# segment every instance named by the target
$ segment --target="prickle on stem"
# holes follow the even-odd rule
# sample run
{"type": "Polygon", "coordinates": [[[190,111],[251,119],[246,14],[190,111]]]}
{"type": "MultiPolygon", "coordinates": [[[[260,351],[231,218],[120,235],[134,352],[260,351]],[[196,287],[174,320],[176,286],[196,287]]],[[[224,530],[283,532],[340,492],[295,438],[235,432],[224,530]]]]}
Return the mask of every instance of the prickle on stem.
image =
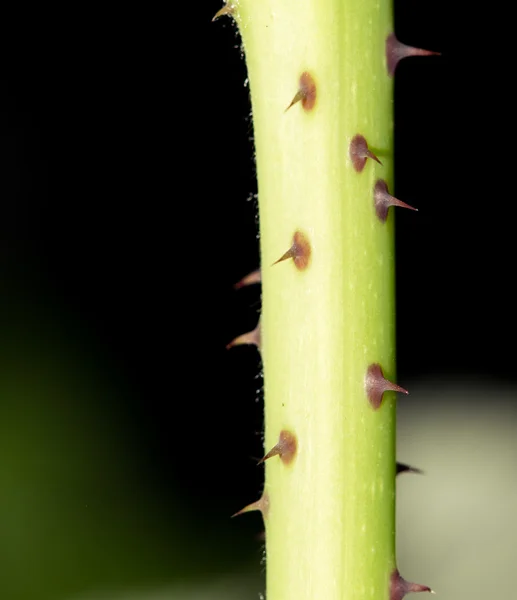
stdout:
{"type": "Polygon", "coordinates": [[[260,350],[261,339],[261,335],[260,318],[256,327],[252,330],[243,334],[239,335],[226,345],[226,350],[236,346],[241,345],[254,345],[260,350]]]}
{"type": "Polygon", "coordinates": [[[297,446],[297,440],[295,435],[291,432],[287,430],[281,430],[278,443],[257,463],[260,465],[270,458],[278,455],[283,463],[287,465],[292,462],[296,454],[297,446]]]}
{"type": "Polygon", "coordinates": [[[311,255],[311,247],[308,238],[300,231],[296,231],[293,237],[293,241],[292,245],[278,260],[273,263],[273,266],[285,260],[292,259],[295,265],[298,270],[304,270],[308,267],[311,255]]]}
{"type": "Polygon", "coordinates": [[[313,109],[316,101],[316,85],[312,76],[307,72],[303,72],[300,77],[299,88],[297,92],[289,105],[285,110],[286,113],[294,104],[301,101],[304,110],[309,111],[313,109]]]}
{"type": "Polygon", "coordinates": [[[392,573],[390,579],[390,596],[389,600],[402,600],[408,593],[423,592],[435,593],[432,589],[426,586],[409,582],[402,578],[397,568],[392,573]]]}
{"type": "Polygon", "coordinates": [[[417,48],[401,43],[396,37],[394,33],[390,33],[386,39],[385,49],[386,55],[386,63],[389,76],[393,77],[397,66],[400,60],[407,57],[420,56],[440,56],[442,53],[417,48]]]}
{"type": "Polygon", "coordinates": [[[375,210],[378,218],[383,222],[387,220],[389,208],[393,206],[405,208],[415,211],[419,210],[402,201],[389,194],[388,187],[384,180],[378,179],[374,187],[374,200],[375,210]]]}
{"type": "Polygon", "coordinates": [[[422,470],[411,466],[406,464],[397,462],[396,465],[396,475],[398,475],[405,472],[419,474],[423,474],[422,470]]]}
{"type": "Polygon", "coordinates": [[[251,272],[244,277],[236,283],[233,286],[235,290],[241,289],[243,287],[249,286],[261,282],[261,271],[262,270],[258,269],[251,272]]]}
{"type": "Polygon", "coordinates": [[[349,153],[352,164],[355,170],[360,173],[364,168],[367,159],[369,158],[375,161],[382,166],[382,163],[374,153],[370,151],[366,140],[362,135],[358,134],[351,139],[349,149],[349,153]]]}
{"type": "Polygon", "coordinates": [[[368,367],[365,379],[365,388],[368,399],[372,407],[376,410],[380,408],[384,392],[391,391],[403,393],[407,395],[408,391],[398,385],[391,382],[384,377],[382,369],[378,363],[374,363],[368,367]]]}
{"type": "Polygon", "coordinates": [[[216,21],[219,17],[228,15],[229,16],[233,15],[235,9],[235,5],[233,4],[227,3],[218,11],[217,12],[212,19],[212,22],[216,21]]]}
{"type": "Polygon", "coordinates": [[[249,512],[257,511],[261,512],[264,519],[266,518],[268,513],[269,507],[269,498],[268,493],[264,492],[259,500],[246,506],[242,509],[232,515],[232,518],[236,517],[249,512]]]}

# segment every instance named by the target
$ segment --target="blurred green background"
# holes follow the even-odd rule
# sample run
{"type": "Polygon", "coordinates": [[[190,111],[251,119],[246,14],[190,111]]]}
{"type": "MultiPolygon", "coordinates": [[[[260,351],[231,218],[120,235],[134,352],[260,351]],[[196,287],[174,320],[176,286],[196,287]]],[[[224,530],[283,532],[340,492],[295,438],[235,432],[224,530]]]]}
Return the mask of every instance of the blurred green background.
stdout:
{"type": "MultiPolygon", "coordinates": [[[[149,452],[144,442],[149,433],[136,419],[133,395],[113,358],[101,347],[96,347],[93,334],[75,329],[64,313],[40,304],[43,293],[41,289],[28,306],[14,297],[12,288],[5,288],[1,306],[0,431],[0,581],[1,597],[13,599],[53,599],[73,597],[80,590],[118,590],[126,588],[152,588],[193,580],[200,584],[233,568],[248,570],[251,556],[250,543],[228,518],[235,505],[227,505],[227,513],[219,515],[225,530],[210,515],[210,495],[216,491],[207,489],[198,509],[187,501],[173,476],[166,486],[160,479],[169,477],[164,465],[148,468],[149,452]],[[199,512],[203,504],[207,504],[205,514],[199,512]],[[10,305],[4,302],[9,293],[10,305]]],[[[202,450],[196,444],[194,424],[184,456],[169,456],[169,460],[190,460],[189,453],[202,450]]],[[[171,416],[170,435],[183,436],[183,426],[171,416]]]]}
{"type": "MultiPolygon", "coordinates": [[[[232,284],[257,266],[256,189],[248,92],[238,38],[229,22],[209,22],[220,5],[213,1],[190,7],[187,15],[170,22],[167,7],[83,7],[3,8],[0,17],[0,344],[0,600],[258,600],[263,592],[264,565],[260,517],[251,514],[231,521],[230,515],[259,496],[263,477],[254,460],[263,454],[260,361],[254,348],[224,349],[229,339],[256,326],[260,307],[260,288],[232,291],[232,284]]],[[[420,208],[418,215],[397,214],[398,378],[411,394],[399,402],[399,459],[424,469],[425,476],[402,475],[398,481],[398,561],[404,577],[431,585],[443,599],[513,598],[512,567],[517,557],[515,520],[517,439],[514,297],[511,292],[513,245],[513,200],[480,168],[473,189],[471,156],[462,149],[495,144],[493,98],[498,98],[498,111],[506,96],[497,81],[481,89],[461,51],[468,31],[445,28],[446,3],[395,3],[397,34],[404,42],[444,52],[442,59],[402,65],[397,73],[395,105],[397,195],[420,208]],[[499,211],[485,210],[487,198],[502,198],[499,211]],[[466,104],[478,117],[473,127],[466,104]]]]}

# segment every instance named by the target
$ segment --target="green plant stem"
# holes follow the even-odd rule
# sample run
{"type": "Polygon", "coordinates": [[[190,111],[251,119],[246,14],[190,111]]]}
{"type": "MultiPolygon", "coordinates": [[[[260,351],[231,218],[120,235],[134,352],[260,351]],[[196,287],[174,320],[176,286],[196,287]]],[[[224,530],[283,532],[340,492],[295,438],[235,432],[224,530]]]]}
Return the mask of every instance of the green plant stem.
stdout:
{"type": "Polygon", "coordinates": [[[393,208],[385,224],[376,217],[372,190],[378,177],[392,184],[392,79],[388,76],[385,61],[385,39],[392,30],[392,3],[382,0],[239,0],[234,13],[242,37],[250,83],[257,162],[262,272],[262,351],[265,387],[265,450],[275,445],[283,428],[295,432],[299,448],[293,462],[286,466],[277,456],[266,461],[266,485],[270,506],[266,516],[267,600],[388,600],[389,578],[395,564],[395,393],[385,392],[381,409],[373,410],[365,391],[365,376],[369,364],[380,363],[387,378],[393,380],[395,361],[393,208]],[[299,271],[291,259],[271,266],[290,246],[296,229],[305,233],[312,247],[309,268],[299,271]],[[368,160],[362,173],[355,172],[349,157],[349,142],[355,134],[362,134],[383,164],[368,160]],[[300,102],[285,110],[298,90],[300,74],[308,70],[317,84],[317,101],[312,111],[305,111],[300,102]]]}

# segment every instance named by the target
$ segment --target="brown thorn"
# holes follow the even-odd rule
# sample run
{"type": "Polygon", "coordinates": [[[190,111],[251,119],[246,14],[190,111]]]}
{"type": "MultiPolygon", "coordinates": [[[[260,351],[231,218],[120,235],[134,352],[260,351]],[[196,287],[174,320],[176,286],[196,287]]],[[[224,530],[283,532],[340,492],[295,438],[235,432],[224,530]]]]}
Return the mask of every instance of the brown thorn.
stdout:
{"type": "Polygon", "coordinates": [[[304,110],[309,111],[313,109],[316,101],[316,85],[312,76],[307,72],[303,72],[300,77],[299,88],[291,102],[284,112],[286,112],[295,104],[301,101],[304,110]]]}
{"type": "Polygon", "coordinates": [[[412,47],[402,43],[397,39],[394,33],[390,33],[386,39],[385,49],[388,74],[392,77],[400,60],[407,57],[418,56],[441,56],[441,53],[412,47]]]}
{"type": "Polygon", "coordinates": [[[284,112],[287,112],[291,107],[304,98],[304,94],[303,90],[298,90],[291,102],[287,107],[284,112]]]}
{"type": "Polygon", "coordinates": [[[380,165],[382,166],[382,162],[379,159],[374,153],[369,150],[366,153],[366,157],[371,159],[375,161],[380,165]]]}
{"type": "Polygon", "coordinates": [[[255,345],[260,351],[261,338],[261,334],[260,319],[256,326],[253,330],[240,335],[235,338],[225,346],[227,350],[233,347],[240,345],[255,345]]]}
{"type": "Polygon", "coordinates": [[[397,568],[391,573],[390,584],[390,600],[402,600],[407,593],[426,592],[435,593],[432,589],[426,586],[409,582],[402,578],[397,568]]]}
{"type": "Polygon", "coordinates": [[[357,172],[361,172],[364,168],[367,158],[369,158],[375,161],[382,166],[381,162],[375,154],[369,150],[367,142],[363,135],[357,134],[351,140],[349,148],[349,154],[354,168],[357,172]]]}
{"type": "Polygon", "coordinates": [[[256,511],[261,511],[263,518],[266,518],[268,513],[269,507],[269,498],[268,493],[264,492],[259,500],[246,506],[242,509],[231,516],[233,518],[249,512],[256,511]]]}
{"type": "Polygon", "coordinates": [[[309,263],[311,255],[311,247],[307,237],[300,231],[296,231],[293,237],[293,243],[291,247],[276,261],[271,265],[273,266],[281,262],[292,258],[295,265],[298,270],[302,270],[306,269],[309,263]]]}
{"type": "Polygon", "coordinates": [[[405,208],[418,212],[418,209],[411,206],[389,194],[387,185],[384,180],[378,179],[374,187],[374,201],[377,217],[383,222],[387,221],[388,212],[390,207],[393,206],[405,208]]]}
{"type": "Polygon", "coordinates": [[[294,259],[296,257],[297,253],[297,249],[295,245],[294,243],[278,260],[271,264],[273,266],[279,263],[292,258],[294,259]]]}
{"type": "Polygon", "coordinates": [[[418,474],[422,474],[423,476],[424,472],[420,469],[416,468],[406,464],[397,462],[396,465],[396,475],[398,475],[405,472],[418,474]]]}
{"type": "Polygon", "coordinates": [[[225,4],[215,15],[212,20],[212,22],[216,21],[219,17],[227,15],[230,16],[234,13],[235,5],[225,4]]]}
{"type": "Polygon", "coordinates": [[[243,287],[255,284],[261,282],[261,271],[262,270],[258,269],[251,272],[244,277],[236,283],[233,286],[235,290],[241,289],[243,287]]]}
{"type": "Polygon", "coordinates": [[[372,407],[376,410],[380,408],[384,392],[389,391],[393,391],[403,393],[407,395],[408,391],[401,387],[391,382],[384,377],[382,369],[378,363],[374,363],[368,367],[365,379],[365,388],[368,399],[372,407]]]}
{"type": "Polygon", "coordinates": [[[259,460],[258,465],[262,464],[271,457],[278,455],[283,463],[287,465],[291,463],[296,455],[297,447],[297,440],[295,435],[291,432],[287,430],[282,430],[280,433],[278,442],[263,458],[259,460]]]}
{"type": "Polygon", "coordinates": [[[277,443],[266,455],[259,460],[258,459],[257,466],[258,466],[262,464],[267,460],[270,458],[281,454],[281,449],[277,443]]]}

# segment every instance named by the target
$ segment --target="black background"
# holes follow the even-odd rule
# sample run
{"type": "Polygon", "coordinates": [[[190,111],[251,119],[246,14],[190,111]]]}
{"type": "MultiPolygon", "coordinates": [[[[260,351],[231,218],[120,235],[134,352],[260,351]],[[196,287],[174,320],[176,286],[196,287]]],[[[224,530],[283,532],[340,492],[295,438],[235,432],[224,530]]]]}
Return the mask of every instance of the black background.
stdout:
{"type": "MultiPolygon", "coordinates": [[[[261,454],[262,403],[258,400],[260,358],[253,347],[225,351],[226,342],[257,324],[260,297],[258,288],[234,292],[233,283],[259,265],[252,135],[246,73],[235,28],[228,19],[210,23],[219,2],[174,4],[174,16],[161,4],[127,8],[77,6],[4,15],[0,27],[0,270],[4,284],[3,323],[17,316],[32,322],[50,313],[73,338],[88,346],[101,364],[126,389],[123,410],[130,427],[139,428],[142,467],[152,473],[165,495],[179,489],[201,520],[227,527],[227,516],[259,495],[262,475],[251,459],[261,454]]],[[[403,42],[442,52],[441,58],[407,59],[397,70],[395,101],[396,147],[396,196],[419,208],[420,213],[397,214],[398,379],[438,374],[483,376],[515,381],[514,359],[513,146],[503,140],[512,105],[496,69],[504,67],[504,51],[487,32],[466,21],[452,27],[448,2],[420,3],[406,1],[396,5],[396,33],[403,42]]]]}

